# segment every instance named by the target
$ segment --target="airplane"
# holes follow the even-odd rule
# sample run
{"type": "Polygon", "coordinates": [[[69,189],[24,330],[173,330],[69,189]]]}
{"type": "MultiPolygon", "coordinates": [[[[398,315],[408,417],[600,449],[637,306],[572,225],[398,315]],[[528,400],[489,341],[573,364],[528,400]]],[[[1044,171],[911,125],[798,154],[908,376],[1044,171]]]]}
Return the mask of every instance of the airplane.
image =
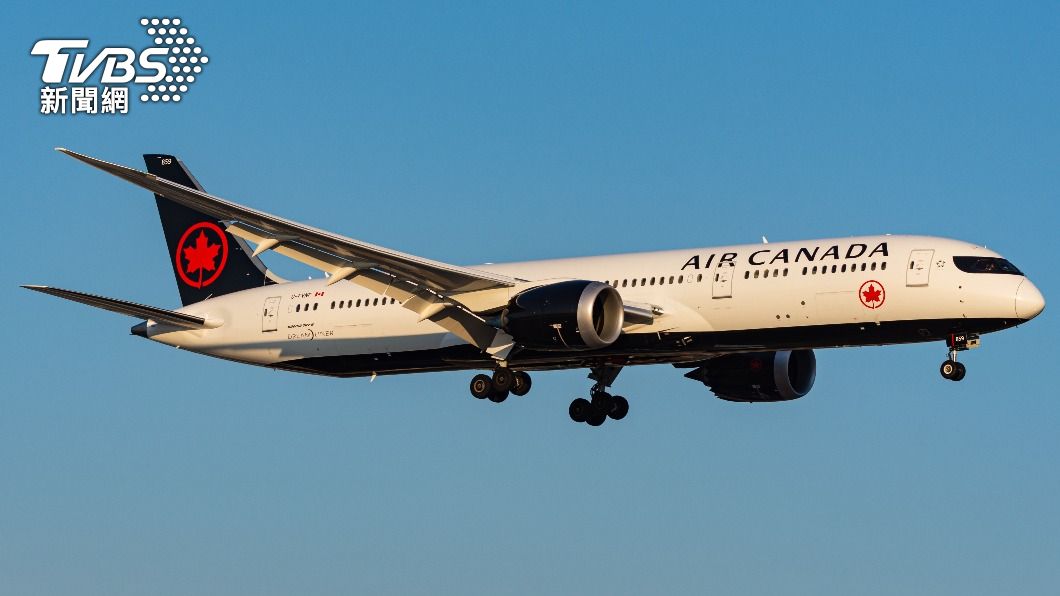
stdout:
{"type": "Polygon", "coordinates": [[[435,371],[478,370],[469,384],[473,397],[499,403],[531,391],[530,372],[587,368],[593,384],[587,397],[574,398],[567,411],[573,421],[595,426],[627,416],[629,400],[608,392],[625,366],[669,363],[708,388],[719,398],[735,402],[779,402],[805,397],[817,378],[814,349],[946,341],[948,356],[939,368],[944,379],[960,382],[967,372],[957,353],[980,346],[981,335],[1010,328],[1035,318],[1045,307],[1044,297],[1028,278],[1001,254],[965,241],[927,236],[883,235],[758,244],[468,266],[458,266],[392,250],[271,215],[206,193],[181,160],[171,155],[145,154],[146,172],[58,148],[60,152],[154,193],[183,307],[173,310],[47,286],[22,287],[141,319],[131,330],[134,335],[210,356],[274,369],[340,377],[359,377],[435,371]],[[267,269],[259,256],[268,250],[325,272],[325,278],[289,282],[267,269]]]}

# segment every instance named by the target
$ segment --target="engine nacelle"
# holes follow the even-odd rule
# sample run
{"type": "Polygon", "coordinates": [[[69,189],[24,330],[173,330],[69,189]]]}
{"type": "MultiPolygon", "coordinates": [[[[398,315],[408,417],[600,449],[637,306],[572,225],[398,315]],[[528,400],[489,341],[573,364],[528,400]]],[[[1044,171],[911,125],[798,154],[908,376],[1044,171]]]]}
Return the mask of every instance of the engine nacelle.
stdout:
{"type": "Polygon", "coordinates": [[[520,344],[533,349],[562,351],[599,349],[611,345],[619,338],[624,322],[624,307],[620,294],[610,285],[595,281],[574,280],[555,283],[526,290],[512,298],[502,316],[502,328],[520,344]]]}
{"type": "Polygon", "coordinates": [[[802,397],[810,391],[814,383],[816,374],[816,359],[812,350],[803,350],[749,353],[725,355],[703,362],[699,367],[684,376],[704,382],[718,398],[730,401],[743,402],[772,402],[792,400],[802,397]]]}

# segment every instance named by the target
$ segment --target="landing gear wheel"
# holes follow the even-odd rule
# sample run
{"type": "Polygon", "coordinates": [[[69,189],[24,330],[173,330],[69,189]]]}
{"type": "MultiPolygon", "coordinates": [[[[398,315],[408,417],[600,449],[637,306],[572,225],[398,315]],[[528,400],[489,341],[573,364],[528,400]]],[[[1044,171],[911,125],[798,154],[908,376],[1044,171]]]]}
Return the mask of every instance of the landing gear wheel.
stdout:
{"type": "Polygon", "coordinates": [[[629,408],[629,403],[623,396],[615,396],[611,398],[611,407],[608,416],[615,420],[621,420],[627,415],[629,408]]]}
{"type": "Polygon", "coordinates": [[[495,403],[500,403],[506,400],[509,394],[508,390],[499,391],[494,388],[491,391],[488,396],[489,400],[495,403]]]}
{"type": "Polygon", "coordinates": [[[470,388],[471,394],[478,399],[484,399],[490,396],[492,392],[492,381],[489,376],[482,374],[478,374],[471,379],[470,388]]]}
{"type": "Polygon", "coordinates": [[[946,380],[955,380],[959,370],[958,366],[962,368],[964,367],[954,360],[945,360],[940,367],[940,373],[946,380]]]}
{"type": "Polygon", "coordinates": [[[530,391],[532,384],[530,375],[522,371],[514,372],[510,392],[517,396],[525,396],[530,391]]]}
{"type": "Polygon", "coordinates": [[[499,368],[494,371],[492,378],[492,385],[496,392],[504,392],[505,394],[512,388],[513,380],[513,375],[511,371],[506,368],[499,368]]]}
{"type": "Polygon", "coordinates": [[[966,368],[964,364],[959,362],[955,363],[957,369],[952,379],[953,381],[958,382],[962,380],[966,374],[966,368]]]}
{"type": "Polygon", "coordinates": [[[597,427],[603,424],[607,418],[606,412],[595,407],[596,406],[591,406],[589,414],[586,419],[586,423],[592,426],[597,427]]]}
{"type": "Polygon", "coordinates": [[[587,419],[592,406],[589,401],[583,398],[577,398],[570,403],[569,410],[570,418],[575,422],[585,422],[587,419]]]}

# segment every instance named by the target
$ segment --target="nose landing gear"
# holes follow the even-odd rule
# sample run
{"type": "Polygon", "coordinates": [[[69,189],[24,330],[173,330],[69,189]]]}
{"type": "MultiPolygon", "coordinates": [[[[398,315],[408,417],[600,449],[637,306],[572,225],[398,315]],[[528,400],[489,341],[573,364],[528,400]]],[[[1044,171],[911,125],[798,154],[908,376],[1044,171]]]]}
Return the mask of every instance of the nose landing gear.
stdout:
{"type": "Polygon", "coordinates": [[[940,372],[944,379],[955,381],[960,381],[966,376],[966,369],[965,365],[957,361],[957,352],[979,347],[980,343],[978,335],[965,333],[960,334],[951,334],[947,341],[947,345],[949,349],[949,358],[940,365],[940,372]]]}
{"type": "Polygon", "coordinates": [[[953,381],[960,381],[965,377],[966,371],[965,365],[955,360],[945,360],[940,367],[940,373],[945,379],[953,381]]]}

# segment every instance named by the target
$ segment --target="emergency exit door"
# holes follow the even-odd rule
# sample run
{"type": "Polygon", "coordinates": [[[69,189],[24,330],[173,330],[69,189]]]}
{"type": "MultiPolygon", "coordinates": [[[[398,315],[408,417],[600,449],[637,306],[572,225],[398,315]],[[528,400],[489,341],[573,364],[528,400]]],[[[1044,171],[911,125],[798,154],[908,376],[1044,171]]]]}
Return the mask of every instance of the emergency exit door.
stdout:
{"type": "Polygon", "coordinates": [[[907,266],[907,286],[927,286],[929,283],[929,279],[933,254],[934,250],[912,250],[909,259],[907,266]]]}
{"type": "Polygon", "coordinates": [[[277,327],[278,309],[281,297],[268,297],[264,303],[262,332],[276,331],[277,327]]]}

